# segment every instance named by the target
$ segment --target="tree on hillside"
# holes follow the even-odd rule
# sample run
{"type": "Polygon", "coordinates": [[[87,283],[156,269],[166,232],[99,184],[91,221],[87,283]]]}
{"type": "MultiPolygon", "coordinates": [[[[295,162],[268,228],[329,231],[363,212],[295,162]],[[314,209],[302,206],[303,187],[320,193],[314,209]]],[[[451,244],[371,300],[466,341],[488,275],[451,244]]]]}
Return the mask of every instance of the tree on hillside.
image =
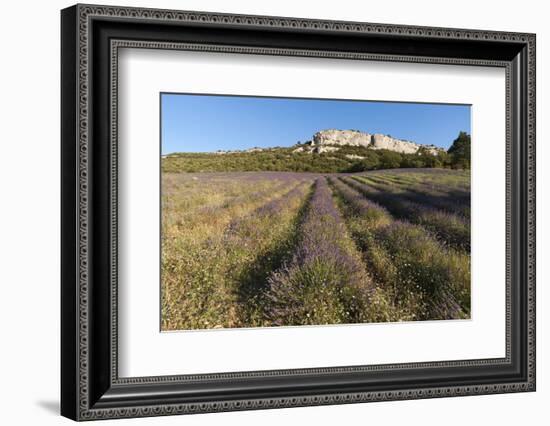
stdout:
{"type": "Polygon", "coordinates": [[[438,151],[436,155],[441,165],[446,168],[451,166],[451,155],[447,152],[443,150],[438,150],[438,151]]]}
{"type": "Polygon", "coordinates": [[[451,166],[456,169],[459,168],[466,169],[470,169],[471,157],[471,138],[469,134],[463,131],[461,131],[447,152],[451,157],[451,166]]]}
{"type": "Polygon", "coordinates": [[[379,153],[379,163],[380,161],[379,169],[388,169],[399,168],[401,164],[402,157],[400,153],[388,150],[383,149],[378,151],[379,153]]]}
{"type": "Polygon", "coordinates": [[[362,153],[364,157],[358,161],[354,161],[350,167],[344,171],[349,172],[359,172],[378,169],[380,165],[379,155],[377,151],[368,150],[368,151],[362,153]]]}
{"type": "Polygon", "coordinates": [[[442,164],[438,156],[431,153],[428,149],[424,147],[420,147],[416,155],[420,161],[421,167],[427,167],[431,168],[438,167],[442,167],[442,164]]]}

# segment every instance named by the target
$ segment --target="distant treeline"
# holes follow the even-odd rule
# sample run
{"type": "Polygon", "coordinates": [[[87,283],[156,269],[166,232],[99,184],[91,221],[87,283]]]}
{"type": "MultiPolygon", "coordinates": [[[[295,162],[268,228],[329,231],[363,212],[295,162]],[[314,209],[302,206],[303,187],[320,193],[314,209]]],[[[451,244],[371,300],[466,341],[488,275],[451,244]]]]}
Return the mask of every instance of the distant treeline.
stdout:
{"type": "Polygon", "coordinates": [[[470,169],[470,135],[461,131],[447,152],[441,151],[434,155],[423,149],[414,154],[405,154],[387,150],[373,150],[365,147],[343,146],[337,151],[319,154],[299,152],[292,152],[297,147],[285,148],[274,148],[262,151],[246,152],[237,152],[221,154],[205,153],[182,153],[172,154],[162,159],[162,171],[167,172],[226,172],[249,171],[279,171],[302,172],[334,173],[357,172],[372,170],[404,168],[443,168],[470,169]]]}

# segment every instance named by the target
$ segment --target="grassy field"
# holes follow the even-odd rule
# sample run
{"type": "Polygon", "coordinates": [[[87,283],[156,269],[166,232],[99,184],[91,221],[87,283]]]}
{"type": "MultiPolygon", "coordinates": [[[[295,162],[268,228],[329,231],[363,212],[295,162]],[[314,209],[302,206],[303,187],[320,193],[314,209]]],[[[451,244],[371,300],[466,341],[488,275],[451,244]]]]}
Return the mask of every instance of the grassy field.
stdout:
{"type": "Polygon", "coordinates": [[[161,325],[164,330],[283,326],[425,320],[463,319],[470,316],[470,171],[439,169],[396,169],[347,174],[329,174],[274,172],[182,173],[164,172],[162,178],[162,218],[161,325]]]}

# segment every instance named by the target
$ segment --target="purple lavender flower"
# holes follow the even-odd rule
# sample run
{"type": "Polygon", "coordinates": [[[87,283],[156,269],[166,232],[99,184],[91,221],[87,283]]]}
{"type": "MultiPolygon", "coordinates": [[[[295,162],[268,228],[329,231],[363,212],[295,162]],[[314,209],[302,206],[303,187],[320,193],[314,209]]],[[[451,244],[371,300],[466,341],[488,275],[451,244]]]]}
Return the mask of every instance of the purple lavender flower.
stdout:
{"type": "Polygon", "coordinates": [[[417,202],[413,202],[401,196],[390,191],[385,191],[375,188],[367,183],[353,179],[346,179],[343,181],[364,195],[372,199],[386,207],[395,217],[406,220],[418,224],[422,226],[432,233],[444,243],[456,248],[468,251],[470,250],[470,228],[469,223],[464,217],[444,211],[441,211],[417,202]]]}
{"type": "Polygon", "coordinates": [[[349,249],[345,245],[343,238],[346,234],[345,226],[332,198],[332,194],[324,177],[316,180],[314,190],[300,227],[300,240],[291,260],[272,274],[268,281],[270,286],[268,297],[270,301],[270,308],[266,315],[274,325],[320,324],[327,323],[360,322],[366,311],[366,304],[372,291],[372,285],[360,260],[350,254],[349,249]]]}

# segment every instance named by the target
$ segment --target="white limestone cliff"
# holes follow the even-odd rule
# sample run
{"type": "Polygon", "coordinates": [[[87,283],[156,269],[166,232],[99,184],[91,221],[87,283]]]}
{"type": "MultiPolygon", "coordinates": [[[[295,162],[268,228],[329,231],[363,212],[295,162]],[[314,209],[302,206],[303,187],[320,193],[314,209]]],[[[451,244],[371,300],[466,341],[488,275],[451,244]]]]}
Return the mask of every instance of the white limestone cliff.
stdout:
{"type": "Polygon", "coordinates": [[[316,146],[323,145],[338,145],[361,146],[366,147],[371,145],[372,137],[370,134],[354,130],[343,130],[329,129],[327,130],[323,130],[318,132],[313,136],[312,145],[316,146]]]}
{"type": "Polygon", "coordinates": [[[409,141],[395,138],[388,135],[380,134],[372,134],[355,130],[347,130],[327,129],[315,133],[312,140],[309,144],[313,147],[313,151],[319,153],[329,151],[325,148],[329,146],[333,147],[344,146],[359,146],[372,149],[385,149],[401,153],[411,154],[416,153],[422,146],[434,155],[441,149],[434,146],[426,146],[409,141]]]}

